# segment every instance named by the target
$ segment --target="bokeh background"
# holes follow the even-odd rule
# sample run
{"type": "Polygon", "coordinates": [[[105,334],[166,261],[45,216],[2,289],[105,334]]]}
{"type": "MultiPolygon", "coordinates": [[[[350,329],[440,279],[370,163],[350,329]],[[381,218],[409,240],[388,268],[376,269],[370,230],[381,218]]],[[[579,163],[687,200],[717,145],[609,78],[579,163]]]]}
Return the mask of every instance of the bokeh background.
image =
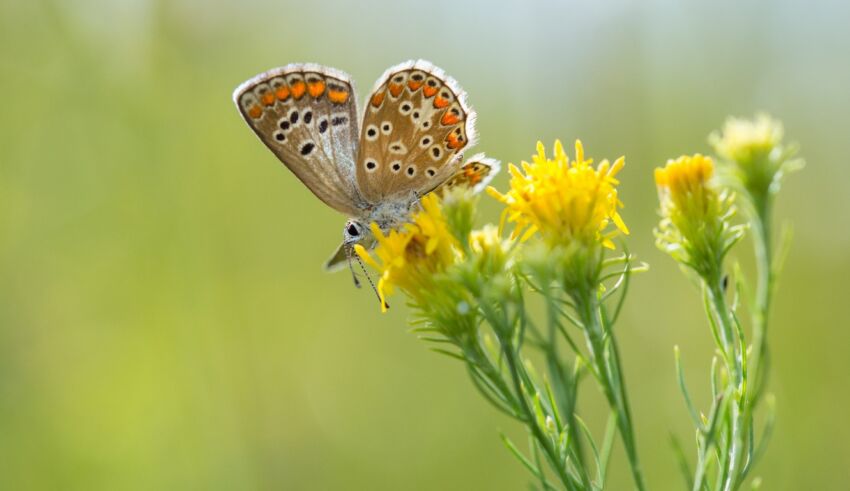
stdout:
{"type": "MultiPolygon", "coordinates": [[[[775,303],[771,335],[779,425],[761,468],[765,489],[845,489],[850,478],[847,301],[850,272],[850,172],[847,155],[850,106],[850,10],[844,2],[691,2],[624,0],[608,2],[324,2],[161,0],[6,0],[0,3],[0,416],[0,489],[127,490],[139,489],[430,490],[525,489],[529,477],[500,444],[497,427],[522,440],[519,429],[479,399],[458,363],[429,351],[406,330],[403,303],[382,316],[370,291],[353,289],[347,274],[324,275],[319,267],[340,239],[342,218],[319,202],[251,135],[229,98],[235,85],[261,71],[295,61],[312,61],[345,69],[367,90],[385,67],[413,57],[431,59],[461,82],[479,113],[480,149],[508,163],[530,157],[536,141],[581,139],[595,158],[627,156],[622,178],[623,215],[633,232],[627,244],[653,268],[635,281],[619,330],[640,445],[652,489],[681,489],[669,441],[671,431],[690,442],[690,425],[673,375],[672,346],[680,344],[693,391],[704,396],[711,344],[696,289],[653,244],[656,202],[652,168],[684,152],[708,151],[705,137],[728,116],[767,111],[783,120],[790,140],[799,141],[809,166],[788,180],[778,203],[777,218],[793,223],[795,239],[775,303]]],[[[581,410],[597,430],[604,407],[590,389],[581,410]]],[[[612,489],[630,489],[621,453],[613,464],[612,489]]],[[[494,221],[498,209],[485,198],[483,218],[494,221]]],[[[749,265],[749,242],[737,250],[742,262],[749,265]]]]}

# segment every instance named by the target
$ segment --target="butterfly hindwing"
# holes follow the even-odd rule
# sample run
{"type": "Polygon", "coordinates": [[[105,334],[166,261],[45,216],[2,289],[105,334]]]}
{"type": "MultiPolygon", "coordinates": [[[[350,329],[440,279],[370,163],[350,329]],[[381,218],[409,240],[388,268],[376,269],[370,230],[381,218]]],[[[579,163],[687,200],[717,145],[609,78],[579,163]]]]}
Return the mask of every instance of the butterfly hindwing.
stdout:
{"type": "Polygon", "coordinates": [[[416,195],[423,195],[456,173],[460,163],[460,153],[475,137],[474,124],[475,114],[466,102],[466,95],[454,80],[446,76],[442,70],[427,62],[420,60],[405,63],[389,69],[378,81],[365,106],[356,170],[358,186],[364,198],[373,203],[416,195]]]}
{"type": "Polygon", "coordinates": [[[291,64],[259,75],[239,86],[234,93],[234,100],[245,120],[270,150],[322,201],[338,211],[352,215],[359,214],[367,206],[357,188],[355,167],[356,163],[358,130],[356,94],[350,77],[341,71],[312,64],[291,64]]]}
{"type": "Polygon", "coordinates": [[[472,157],[464,163],[458,171],[433,191],[441,195],[446,191],[458,186],[467,186],[476,193],[484,189],[500,170],[500,164],[497,160],[485,157],[483,152],[472,157]]]}

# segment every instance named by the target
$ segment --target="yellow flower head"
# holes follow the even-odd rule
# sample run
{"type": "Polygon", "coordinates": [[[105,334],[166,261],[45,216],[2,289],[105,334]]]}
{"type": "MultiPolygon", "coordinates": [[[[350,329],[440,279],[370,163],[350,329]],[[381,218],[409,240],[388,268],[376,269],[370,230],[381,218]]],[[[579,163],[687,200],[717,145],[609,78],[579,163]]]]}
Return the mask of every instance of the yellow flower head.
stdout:
{"type": "Polygon", "coordinates": [[[766,156],[781,143],[784,131],[781,122],[761,113],[753,120],[738,118],[729,118],[726,122],[721,133],[714,133],[708,138],[719,156],[725,159],[745,165],[756,161],[766,156]]]}
{"type": "Polygon", "coordinates": [[[729,183],[740,190],[744,190],[744,197],[761,204],[768,195],[778,192],[783,175],[802,168],[803,160],[793,159],[797,151],[796,145],[785,146],[782,141],[784,132],[781,122],[761,113],[753,120],[728,118],[721,132],[712,133],[709,137],[709,141],[723,162],[724,177],[731,177],[729,183]]]}
{"type": "Polygon", "coordinates": [[[711,158],[696,154],[668,161],[664,168],[656,168],[655,175],[661,206],[662,221],[656,233],[659,247],[701,274],[708,274],[714,271],[731,245],[739,239],[743,230],[730,224],[729,220],[734,212],[731,195],[720,193],[710,183],[715,171],[711,158]]]}
{"type": "Polygon", "coordinates": [[[703,221],[709,213],[716,212],[717,194],[708,184],[714,173],[714,167],[712,159],[698,154],[691,156],[682,156],[675,160],[669,160],[664,168],[655,168],[655,179],[664,216],[673,217],[695,221],[703,221]]]}
{"type": "Polygon", "coordinates": [[[578,241],[583,245],[590,246],[600,243],[613,249],[611,238],[619,232],[628,234],[628,230],[617,210],[623,205],[618,199],[616,175],[624,165],[624,157],[619,158],[612,165],[605,159],[594,169],[591,159],[585,160],[582,143],[577,139],[575,160],[571,162],[565,153],[559,140],[555,142],[554,159],[546,158],[543,143],[537,142],[537,155],[533,156],[532,163],[522,162],[522,171],[512,164],[508,167],[511,175],[510,189],[503,195],[490,186],[488,193],[506,205],[502,219],[517,224],[512,237],[522,236],[523,241],[538,232],[552,245],[565,245],[578,241]],[[615,230],[608,230],[608,225],[613,222],[615,230]]]}
{"type": "Polygon", "coordinates": [[[481,229],[472,231],[469,238],[470,248],[473,256],[477,262],[477,266],[476,270],[485,275],[491,276],[499,273],[503,271],[508,261],[511,242],[503,240],[497,227],[491,224],[487,224],[481,229]]]}
{"type": "Polygon", "coordinates": [[[362,259],[380,272],[381,276],[377,287],[382,305],[382,311],[386,311],[385,297],[393,292],[395,287],[400,288],[414,300],[421,300],[433,283],[433,276],[443,271],[458,260],[458,242],[449,232],[439,198],[434,194],[430,194],[421,199],[422,209],[412,214],[411,221],[398,230],[391,230],[386,236],[375,223],[370,226],[377,242],[374,252],[377,260],[359,244],[355,245],[355,251],[362,259]]]}

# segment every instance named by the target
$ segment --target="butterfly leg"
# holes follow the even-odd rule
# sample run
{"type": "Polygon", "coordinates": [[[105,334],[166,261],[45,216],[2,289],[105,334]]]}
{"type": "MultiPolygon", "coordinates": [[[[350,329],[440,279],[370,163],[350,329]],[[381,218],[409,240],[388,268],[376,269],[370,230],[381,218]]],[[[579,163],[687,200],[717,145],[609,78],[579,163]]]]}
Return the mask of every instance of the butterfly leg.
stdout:
{"type": "Polygon", "coordinates": [[[419,192],[415,191],[414,192],[414,198],[412,202],[411,201],[410,209],[411,213],[414,209],[417,210],[421,210],[421,197],[422,197],[419,192]]]}
{"type": "Polygon", "coordinates": [[[353,282],[356,287],[359,288],[361,287],[361,283],[354,268],[352,263],[353,249],[351,246],[347,244],[343,246],[345,250],[349,269],[352,275],[353,282]]]}
{"type": "MultiPolygon", "coordinates": [[[[351,271],[355,286],[359,288],[361,287],[361,283],[354,269],[352,262],[352,258],[356,260],[370,285],[378,298],[379,302],[382,300],[373,281],[360,257],[352,253],[352,247],[346,247],[346,252],[347,254],[349,267],[351,271]]],[[[385,309],[389,309],[389,304],[385,302],[383,304],[385,309]]]]}

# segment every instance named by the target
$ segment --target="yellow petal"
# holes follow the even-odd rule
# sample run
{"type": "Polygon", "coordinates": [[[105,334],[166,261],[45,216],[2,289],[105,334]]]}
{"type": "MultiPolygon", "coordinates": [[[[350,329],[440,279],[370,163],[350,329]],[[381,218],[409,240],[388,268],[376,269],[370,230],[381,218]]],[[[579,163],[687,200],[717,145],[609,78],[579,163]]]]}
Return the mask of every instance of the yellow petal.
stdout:
{"type": "Polygon", "coordinates": [[[616,227],[620,230],[627,235],[629,234],[629,230],[622,218],[618,213],[614,213],[611,217],[616,227]]]}
{"type": "Polygon", "coordinates": [[[372,257],[370,253],[360,244],[355,244],[354,249],[357,254],[365,263],[378,270],[382,269],[378,264],[372,257]]]}

